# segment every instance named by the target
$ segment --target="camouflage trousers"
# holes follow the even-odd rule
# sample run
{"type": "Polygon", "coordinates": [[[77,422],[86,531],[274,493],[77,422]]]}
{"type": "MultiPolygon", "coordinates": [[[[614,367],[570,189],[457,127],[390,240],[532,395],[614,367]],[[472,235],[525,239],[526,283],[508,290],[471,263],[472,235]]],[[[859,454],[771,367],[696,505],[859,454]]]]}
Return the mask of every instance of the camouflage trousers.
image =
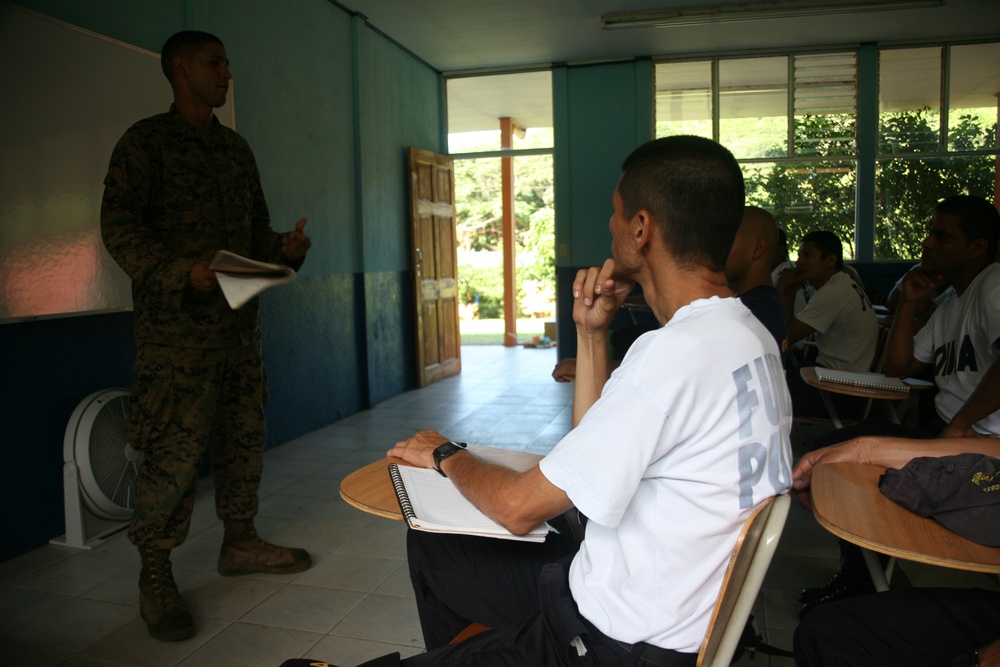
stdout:
{"type": "Polygon", "coordinates": [[[128,537],[135,545],[170,549],[182,543],[188,535],[201,462],[207,449],[210,453],[217,516],[223,520],[250,521],[257,513],[265,434],[264,410],[267,400],[267,382],[259,344],[220,349],[193,349],[141,344],[137,351],[125,436],[145,455],[136,480],[136,502],[128,537]]]}

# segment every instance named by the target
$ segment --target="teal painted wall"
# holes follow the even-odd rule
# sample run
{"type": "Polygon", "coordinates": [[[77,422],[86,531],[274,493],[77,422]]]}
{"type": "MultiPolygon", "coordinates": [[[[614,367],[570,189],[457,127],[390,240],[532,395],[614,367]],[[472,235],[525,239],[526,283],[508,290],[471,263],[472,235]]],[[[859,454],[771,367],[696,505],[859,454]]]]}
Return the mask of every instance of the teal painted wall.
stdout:
{"type": "Polygon", "coordinates": [[[411,243],[407,147],[412,146],[435,152],[445,151],[438,122],[428,123],[429,118],[439,119],[445,112],[441,103],[443,80],[430,69],[415,67],[412,58],[370,31],[357,30],[356,63],[360,85],[357,107],[359,149],[356,154],[360,179],[359,195],[362,224],[360,230],[364,277],[363,289],[364,323],[362,348],[366,353],[364,374],[368,381],[368,395],[372,404],[377,403],[397,393],[396,386],[414,386],[416,358],[411,340],[414,329],[412,280],[409,271],[411,264],[411,243]]]}
{"type": "MultiPolygon", "coordinates": [[[[263,344],[271,391],[267,415],[270,447],[325,425],[414,386],[412,303],[405,152],[409,145],[441,150],[442,82],[439,74],[327,0],[298,0],[294,3],[244,0],[22,0],[23,7],[157,53],[167,36],[183,28],[215,32],[225,42],[232,65],[237,129],[254,147],[275,229],[290,229],[298,218],[306,215],[313,247],[297,281],[261,295],[263,344]]],[[[133,354],[131,313],[119,313],[0,325],[0,367],[10,399],[0,405],[6,436],[0,442],[6,465],[0,470],[0,502],[9,509],[1,523],[0,561],[39,545],[63,532],[62,481],[62,441],[66,423],[76,405],[91,392],[115,386],[130,386],[133,354]]]]}
{"type": "Polygon", "coordinates": [[[575,330],[572,321],[572,283],[578,268],[602,264],[610,255],[611,236],[607,225],[612,212],[611,200],[625,159],[633,149],[654,137],[653,68],[649,59],[628,62],[590,66],[557,68],[553,73],[553,102],[555,129],[555,148],[554,167],[556,206],[557,321],[560,357],[575,356],[575,330]]]}

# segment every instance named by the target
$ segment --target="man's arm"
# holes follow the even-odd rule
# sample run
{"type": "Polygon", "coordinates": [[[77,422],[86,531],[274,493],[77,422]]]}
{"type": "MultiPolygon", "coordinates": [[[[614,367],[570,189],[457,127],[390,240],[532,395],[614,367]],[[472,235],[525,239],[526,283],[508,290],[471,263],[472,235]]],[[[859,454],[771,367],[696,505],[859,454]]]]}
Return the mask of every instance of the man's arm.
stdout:
{"type": "MultiPolygon", "coordinates": [[[[786,312],[786,318],[789,323],[795,321],[795,314],[794,310],[796,295],[801,288],[805,285],[805,281],[800,278],[793,269],[787,268],[782,270],[775,284],[775,288],[779,293],[786,312]]],[[[793,343],[790,339],[789,344],[793,343]]]]}
{"type": "Polygon", "coordinates": [[[885,352],[884,372],[887,376],[903,378],[917,375],[929,365],[914,358],[915,319],[917,315],[917,309],[922,300],[929,298],[936,288],[936,281],[917,267],[909,271],[900,284],[900,296],[893,317],[885,352]]]}
{"type": "Polygon", "coordinates": [[[809,507],[808,492],[814,467],[820,464],[844,462],[862,463],[900,469],[915,457],[940,457],[972,452],[1000,458],[1000,439],[991,437],[922,439],[868,436],[858,438],[807,453],[802,457],[793,470],[793,489],[804,506],[809,507]]]}
{"type": "Polygon", "coordinates": [[[594,267],[579,271],[573,285],[574,304],[573,317],[577,331],[577,355],[572,422],[572,427],[576,427],[593,404],[597,401],[610,374],[608,359],[608,330],[616,313],[634,286],[633,281],[616,279],[614,259],[607,259],[601,268],[594,267]]]}
{"type": "Polygon", "coordinates": [[[111,255],[138,288],[179,309],[186,284],[191,284],[198,289],[214,289],[214,273],[207,269],[207,264],[192,266],[191,260],[178,257],[169,252],[147,221],[145,211],[153,200],[156,185],[161,177],[162,166],[153,147],[153,142],[136,130],[130,130],[120,139],[113,152],[106,177],[101,212],[101,234],[105,245],[111,255]]]}
{"type": "Polygon", "coordinates": [[[950,423],[941,433],[941,437],[975,437],[979,435],[972,427],[973,424],[1000,409],[1000,356],[990,367],[976,388],[959,411],[954,415],[950,423]]]}
{"type": "MultiPolygon", "coordinates": [[[[544,476],[537,465],[523,473],[483,461],[465,450],[442,460],[441,468],[463,494],[484,513],[515,535],[523,535],[542,523],[569,510],[573,506],[567,495],[544,476]]],[[[414,465],[427,468],[434,468],[433,451],[448,439],[437,432],[429,430],[420,432],[389,450],[386,455],[401,458],[414,465]]]]}
{"type": "Polygon", "coordinates": [[[807,324],[797,319],[792,319],[788,326],[788,331],[787,342],[789,346],[805,338],[814,333],[815,329],[807,324]]]}

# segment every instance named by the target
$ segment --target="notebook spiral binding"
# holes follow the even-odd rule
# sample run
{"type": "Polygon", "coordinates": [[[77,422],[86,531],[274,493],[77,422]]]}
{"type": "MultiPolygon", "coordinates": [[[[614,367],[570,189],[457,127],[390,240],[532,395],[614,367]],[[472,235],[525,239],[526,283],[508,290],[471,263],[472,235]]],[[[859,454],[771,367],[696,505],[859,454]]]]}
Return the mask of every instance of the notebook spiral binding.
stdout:
{"type": "Polygon", "coordinates": [[[393,463],[389,465],[389,474],[403,515],[408,521],[417,518],[413,509],[398,469],[398,464],[393,463]]]}

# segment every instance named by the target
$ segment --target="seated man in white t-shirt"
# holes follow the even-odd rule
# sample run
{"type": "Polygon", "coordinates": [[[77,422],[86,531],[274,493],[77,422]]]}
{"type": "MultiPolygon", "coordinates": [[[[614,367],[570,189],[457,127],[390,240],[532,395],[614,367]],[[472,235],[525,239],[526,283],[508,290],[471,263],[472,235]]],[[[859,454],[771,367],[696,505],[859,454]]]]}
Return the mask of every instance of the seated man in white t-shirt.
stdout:
{"type": "MultiPolygon", "coordinates": [[[[643,144],[626,159],[612,202],[612,260],[579,272],[573,285],[573,317],[577,330],[577,361],[572,430],[534,469],[521,473],[489,464],[435,431],[424,431],[396,445],[389,454],[447,475],[476,506],[518,535],[575,507],[589,518],[582,543],[551,532],[543,544],[408,530],[408,559],[427,652],[402,661],[407,665],[543,665],[630,664],[636,660],[694,666],[737,536],[759,503],[790,488],[790,406],[774,337],[729,290],[723,268],[743,213],[743,175],[727,149],[701,137],[673,136],[643,144]],[[661,327],[638,338],[613,374],[608,375],[607,327],[637,281],[661,327]],[[493,629],[461,644],[448,643],[473,620],[493,629]]],[[[395,664],[390,656],[376,664],[395,664]]]]}
{"type": "Polygon", "coordinates": [[[958,195],[940,201],[929,224],[928,235],[924,240],[921,263],[904,277],[886,351],[885,373],[897,377],[911,377],[931,368],[939,392],[934,402],[942,437],[984,434],[1000,435],[1000,266],[995,261],[1000,233],[1000,214],[990,202],[976,196],[958,195]],[[914,335],[916,310],[944,282],[952,287],[922,328],[914,335]]]}
{"type": "MultiPolygon", "coordinates": [[[[796,273],[784,272],[779,280],[778,288],[784,299],[789,318],[788,341],[792,344],[810,335],[814,336],[817,349],[816,365],[825,368],[855,372],[868,372],[874,359],[878,338],[878,324],[876,314],[864,291],[843,271],[842,244],[837,235],[827,231],[814,231],[803,237],[796,262],[796,273]],[[794,315],[794,293],[804,281],[817,290],[803,310],[794,315]]],[[[798,369],[791,369],[788,380],[796,416],[825,416],[827,412],[816,390],[805,383],[798,374],[798,369]]],[[[855,416],[863,402],[852,397],[835,394],[832,398],[842,416],[855,416]]]]}

